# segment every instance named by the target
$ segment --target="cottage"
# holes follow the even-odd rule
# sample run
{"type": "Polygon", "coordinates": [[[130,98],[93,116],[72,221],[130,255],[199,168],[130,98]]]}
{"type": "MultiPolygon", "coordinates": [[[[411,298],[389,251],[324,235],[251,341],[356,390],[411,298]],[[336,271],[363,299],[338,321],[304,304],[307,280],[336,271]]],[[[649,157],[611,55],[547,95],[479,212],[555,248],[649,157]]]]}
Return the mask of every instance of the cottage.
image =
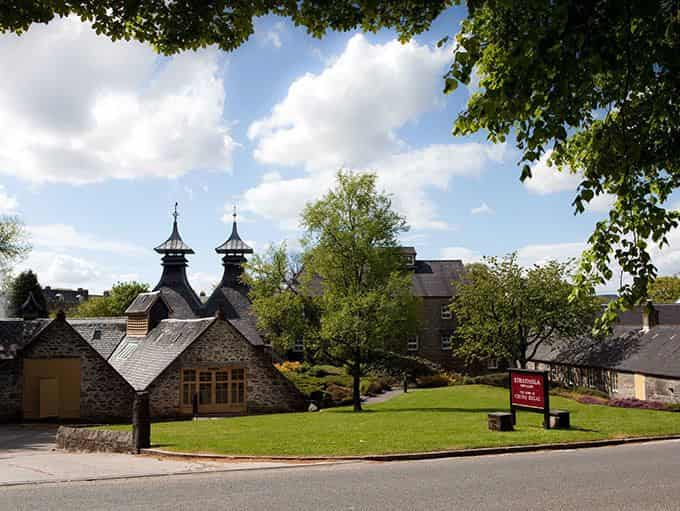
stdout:
{"type": "Polygon", "coordinates": [[[59,418],[89,420],[129,419],[135,392],[145,391],[149,394],[151,415],[156,418],[185,416],[192,414],[192,402],[196,398],[199,414],[212,415],[301,410],[306,405],[300,392],[273,367],[269,348],[256,328],[245,286],[239,280],[245,255],[253,251],[239,237],[235,217],[230,238],[215,250],[223,256],[224,273],[221,283],[204,305],[189,284],[186,273],[187,256],[195,252],[180,238],[176,210],[171,236],[154,250],[162,256],[163,273],[154,291],[138,295],[122,318],[67,319],[62,311],[54,320],[35,319],[29,298],[24,311],[24,318],[0,320],[0,420],[59,418]]]}
{"type": "Polygon", "coordinates": [[[637,308],[620,315],[611,335],[603,339],[588,337],[566,340],[557,340],[549,345],[543,345],[528,367],[550,371],[552,381],[566,385],[593,388],[607,393],[613,398],[630,398],[671,403],[680,403],[680,304],[650,304],[637,308]]]}

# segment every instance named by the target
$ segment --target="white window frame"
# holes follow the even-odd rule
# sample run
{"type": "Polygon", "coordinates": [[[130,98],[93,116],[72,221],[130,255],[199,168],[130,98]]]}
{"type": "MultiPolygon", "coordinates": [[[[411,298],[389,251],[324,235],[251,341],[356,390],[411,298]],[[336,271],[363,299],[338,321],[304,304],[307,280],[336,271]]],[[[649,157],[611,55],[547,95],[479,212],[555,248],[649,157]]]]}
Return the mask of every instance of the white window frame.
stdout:
{"type": "Polygon", "coordinates": [[[617,392],[618,394],[618,372],[613,370],[611,370],[609,375],[610,379],[610,386],[611,392],[617,392]]]}
{"type": "Polygon", "coordinates": [[[489,358],[487,362],[487,369],[494,370],[499,368],[499,362],[498,358],[489,358]]]}
{"type": "Polygon", "coordinates": [[[416,334],[416,336],[412,337],[407,340],[407,351],[412,352],[417,352],[419,349],[419,338],[416,334]]]}
{"type": "Polygon", "coordinates": [[[295,339],[292,351],[296,353],[300,353],[304,352],[304,343],[303,339],[295,339]]]}
{"type": "Polygon", "coordinates": [[[451,351],[453,342],[452,341],[452,336],[450,335],[442,335],[440,339],[441,346],[441,350],[444,351],[451,351]]]}
{"type": "Polygon", "coordinates": [[[453,315],[449,307],[449,304],[445,304],[441,306],[441,319],[448,320],[452,319],[453,315]]]}

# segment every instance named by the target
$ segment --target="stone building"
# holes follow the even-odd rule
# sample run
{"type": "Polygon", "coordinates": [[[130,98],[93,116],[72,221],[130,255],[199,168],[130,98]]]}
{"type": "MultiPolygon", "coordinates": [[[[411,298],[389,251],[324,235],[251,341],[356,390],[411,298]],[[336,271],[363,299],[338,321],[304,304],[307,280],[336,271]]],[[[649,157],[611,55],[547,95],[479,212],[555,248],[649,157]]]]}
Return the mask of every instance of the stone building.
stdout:
{"type": "Polygon", "coordinates": [[[139,294],[121,318],[67,319],[63,311],[54,320],[32,319],[30,307],[26,309],[26,317],[0,321],[0,420],[59,418],[89,420],[129,419],[135,392],[149,392],[151,413],[154,418],[191,416],[195,400],[200,415],[238,414],[303,410],[305,405],[302,394],[272,366],[270,350],[257,330],[245,289],[239,278],[245,258],[252,250],[239,237],[235,218],[230,238],[215,250],[223,256],[224,274],[220,285],[204,305],[191,287],[186,275],[187,255],[195,253],[180,237],[176,211],[171,236],[154,250],[162,256],[162,275],[153,292],[139,294]]]}
{"type": "Polygon", "coordinates": [[[93,297],[95,295],[90,295],[88,290],[83,288],[74,289],[60,288],[53,288],[49,286],[45,286],[42,290],[44,296],[50,313],[55,313],[60,310],[67,311],[74,309],[79,305],[93,297]]]}
{"type": "Polygon", "coordinates": [[[593,388],[607,393],[611,398],[630,398],[671,403],[680,403],[680,304],[660,304],[650,305],[622,313],[614,327],[611,336],[601,339],[586,337],[576,339],[558,340],[549,345],[544,345],[528,365],[531,368],[550,371],[552,381],[571,387],[575,386],[593,388]]]}

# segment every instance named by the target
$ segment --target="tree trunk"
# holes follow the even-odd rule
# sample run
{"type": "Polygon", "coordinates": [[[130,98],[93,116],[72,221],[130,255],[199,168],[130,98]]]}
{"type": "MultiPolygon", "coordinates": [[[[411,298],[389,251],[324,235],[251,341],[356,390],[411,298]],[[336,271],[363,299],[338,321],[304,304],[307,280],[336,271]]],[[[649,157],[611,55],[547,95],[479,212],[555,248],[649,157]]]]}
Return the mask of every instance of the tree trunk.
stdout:
{"type": "Polygon", "coordinates": [[[353,410],[356,412],[362,412],[360,389],[360,373],[358,369],[353,370],[353,410]]]}

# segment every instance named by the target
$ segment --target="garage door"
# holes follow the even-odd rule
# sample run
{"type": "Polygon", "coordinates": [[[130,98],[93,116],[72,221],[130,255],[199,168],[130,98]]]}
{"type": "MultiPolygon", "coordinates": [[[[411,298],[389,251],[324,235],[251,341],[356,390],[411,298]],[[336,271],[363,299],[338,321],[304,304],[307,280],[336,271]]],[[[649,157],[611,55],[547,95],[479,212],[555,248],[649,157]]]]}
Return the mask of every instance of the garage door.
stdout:
{"type": "Polygon", "coordinates": [[[76,358],[66,358],[64,359],[24,359],[23,375],[24,379],[23,398],[23,413],[25,418],[32,419],[59,418],[80,418],[80,360],[76,358]]]}

